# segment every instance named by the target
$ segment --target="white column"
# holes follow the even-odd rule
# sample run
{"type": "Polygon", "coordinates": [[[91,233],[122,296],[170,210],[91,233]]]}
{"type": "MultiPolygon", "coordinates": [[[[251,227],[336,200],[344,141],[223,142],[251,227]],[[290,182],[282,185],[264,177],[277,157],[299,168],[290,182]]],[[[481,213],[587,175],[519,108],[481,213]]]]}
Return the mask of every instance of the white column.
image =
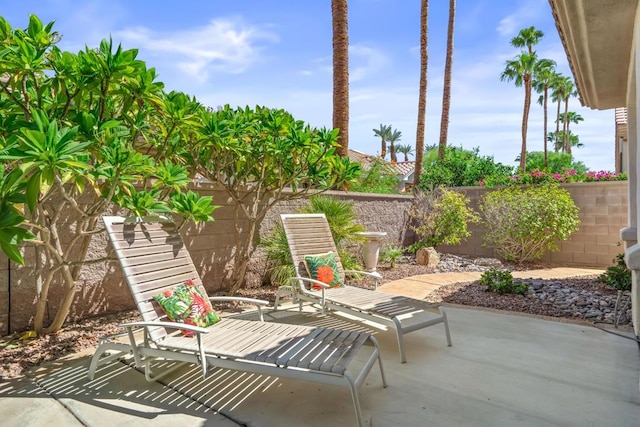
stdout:
{"type": "MultiPolygon", "coordinates": [[[[638,81],[640,65],[640,29],[637,24],[634,33],[634,45],[632,53],[631,68],[629,76],[629,85],[627,93],[628,113],[628,146],[629,178],[628,185],[629,197],[628,201],[629,209],[629,219],[630,223],[628,228],[620,231],[625,243],[625,257],[628,267],[632,272],[632,319],[636,336],[640,336],[640,294],[638,290],[640,274],[640,248],[637,228],[640,212],[638,208],[638,166],[640,162],[640,153],[638,149],[638,126],[640,109],[638,103],[637,89],[640,85],[638,81]],[[636,239],[631,240],[634,234],[636,239]]],[[[636,24],[639,20],[640,9],[636,13],[636,24]]]]}

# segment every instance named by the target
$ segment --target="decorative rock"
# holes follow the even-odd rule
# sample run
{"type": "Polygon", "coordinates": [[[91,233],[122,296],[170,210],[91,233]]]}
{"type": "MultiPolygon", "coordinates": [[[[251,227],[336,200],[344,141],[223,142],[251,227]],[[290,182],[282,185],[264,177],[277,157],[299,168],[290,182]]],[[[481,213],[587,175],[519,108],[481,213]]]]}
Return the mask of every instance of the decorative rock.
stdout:
{"type": "Polygon", "coordinates": [[[495,267],[501,267],[503,263],[499,260],[494,258],[476,258],[474,261],[475,264],[480,266],[495,267]]]}
{"type": "Polygon", "coordinates": [[[440,261],[440,258],[436,250],[432,246],[427,248],[423,248],[419,249],[416,253],[416,263],[419,265],[425,265],[429,267],[436,267],[440,261]]]}

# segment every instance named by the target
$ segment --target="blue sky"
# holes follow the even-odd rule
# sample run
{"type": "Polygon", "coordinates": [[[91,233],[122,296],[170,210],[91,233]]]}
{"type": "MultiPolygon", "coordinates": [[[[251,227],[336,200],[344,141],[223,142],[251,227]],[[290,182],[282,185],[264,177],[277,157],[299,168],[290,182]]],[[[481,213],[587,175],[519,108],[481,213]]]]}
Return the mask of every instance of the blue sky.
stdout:
{"type": "MultiPolygon", "coordinates": [[[[101,39],[110,36],[126,48],[139,48],[139,58],[155,67],[167,90],[180,90],[195,96],[206,105],[262,105],[286,109],[296,117],[318,127],[330,127],[332,122],[331,17],[329,0],[146,1],[86,1],[64,0],[18,1],[0,0],[2,15],[14,26],[26,28],[29,14],[36,14],[45,22],[56,21],[55,29],[62,34],[61,48],[76,52],[85,46],[96,47],[101,39]]],[[[571,75],[547,0],[458,0],[457,7],[449,144],[469,148],[479,147],[481,155],[493,155],[498,162],[513,165],[520,150],[523,89],[498,79],[506,61],[519,52],[508,43],[520,29],[533,25],[546,34],[537,49],[539,56],[556,60],[560,72],[571,75]]],[[[379,153],[380,145],[372,130],[383,122],[403,132],[401,143],[415,145],[419,68],[419,0],[349,0],[350,74],[350,147],[371,154],[379,153]]],[[[429,57],[426,144],[437,143],[439,134],[448,9],[448,0],[431,0],[429,11],[429,57]]],[[[585,147],[574,150],[575,157],[593,170],[614,170],[614,111],[597,111],[581,107],[578,99],[573,99],[569,106],[586,120],[573,128],[585,147]]],[[[530,111],[528,150],[542,150],[542,109],[535,103],[530,111]]]]}

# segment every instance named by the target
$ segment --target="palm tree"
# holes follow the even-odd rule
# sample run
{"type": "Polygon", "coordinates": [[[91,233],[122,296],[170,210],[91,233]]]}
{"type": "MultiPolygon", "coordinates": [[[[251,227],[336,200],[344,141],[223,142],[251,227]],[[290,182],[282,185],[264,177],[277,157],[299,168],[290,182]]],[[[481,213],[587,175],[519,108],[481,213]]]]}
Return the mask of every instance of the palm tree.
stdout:
{"type": "Polygon", "coordinates": [[[381,138],[381,152],[380,156],[383,160],[386,156],[387,148],[386,142],[391,134],[391,125],[386,125],[380,124],[380,129],[372,129],[375,135],[381,138]]]}
{"type": "Polygon", "coordinates": [[[537,44],[544,35],[542,31],[534,29],[536,28],[532,26],[531,27],[523,29],[519,31],[518,35],[511,40],[511,45],[518,48],[521,48],[526,46],[530,55],[533,53],[533,46],[537,44]]]}
{"type": "Polygon", "coordinates": [[[528,120],[531,100],[532,82],[532,78],[537,62],[537,57],[535,53],[530,53],[523,52],[512,60],[507,60],[505,69],[500,77],[501,81],[514,81],[517,88],[523,86],[525,91],[522,125],[522,142],[520,158],[520,171],[524,174],[526,167],[526,144],[528,120]]]}
{"type": "Polygon", "coordinates": [[[548,147],[547,143],[548,125],[548,91],[549,87],[556,75],[555,68],[556,64],[555,61],[547,59],[541,59],[538,63],[535,71],[533,85],[535,89],[538,93],[542,93],[542,94],[537,102],[543,106],[544,116],[543,132],[544,160],[543,165],[547,168],[548,158],[548,147]]]}
{"type": "MultiPolygon", "coordinates": [[[[578,113],[571,111],[569,111],[566,115],[568,123],[578,124],[580,122],[584,121],[584,118],[578,113]]],[[[564,122],[565,118],[565,114],[563,113],[560,115],[560,119],[564,122]]]]}
{"type": "Polygon", "coordinates": [[[388,141],[390,145],[390,152],[391,162],[395,163],[396,161],[397,163],[396,149],[395,142],[399,141],[401,139],[402,133],[402,132],[394,129],[390,134],[388,138],[388,141]]]}
{"type": "Polygon", "coordinates": [[[348,157],[349,127],[349,102],[348,35],[348,7],[347,0],[331,0],[332,16],[333,40],[333,127],[338,128],[340,132],[338,141],[340,145],[337,150],[340,155],[344,157],[348,157]]]}
{"type": "Polygon", "coordinates": [[[555,148],[555,152],[558,152],[561,147],[559,143],[560,131],[559,124],[560,126],[561,105],[564,98],[564,94],[568,84],[570,82],[570,78],[561,74],[562,73],[557,73],[553,79],[551,83],[550,88],[552,89],[551,96],[552,101],[557,102],[557,107],[556,126],[555,135],[556,139],[554,144],[555,148]]]}
{"type": "Polygon", "coordinates": [[[569,121],[568,108],[569,100],[572,96],[576,96],[577,94],[574,83],[571,79],[567,79],[565,83],[564,91],[564,95],[565,111],[563,117],[563,150],[569,154],[571,154],[571,145],[569,144],[568,137],[569,121]]]}
{"type": "MultiPolygon", "coordinates": [[[[556,138],[555,132],[550,132],[548,136],[549,143],[554,143],[555,140],[557,145],[556,152],[564,148],[560,146],[563,144],[560,141],[564,140],[564,131],[559,131],[560,135],[556,138]]],[[[569,131],[567,136],[568,142],[571,147],[581,148],[585,145],[579,141],[579,136],[575,134],[571,131],[569,131]]],[[[566,153],[569,154],[571,153],[566,153]]]]}
{"type": "Polygon", "coordinates": [[[438,157],[443,160],[448,137],[449,113],[450,109],[451,87],[452,64],[453,56],[453,42],[455,15],[455,10],[456,4],[455,0],[450,0],[449,7],[449,15],[447,39],[447,48],[444,75],[444,80],[442,108],[440,131],[440,138],[438,152],[438,157]]]}
{"type": "MultiPolygon", "coordinates": [[[[569,112],[560,114],[560,118],[566,125],[566,132],[568,143],[565,147],[569,150],[566,152],[571,155],[571,147],[576,146],[580,147],[581,145],[575,143],[570,139],[577,136],[573,135],[569,128],[571,123],[577,124],[585,119],[579,114],[570,110],[569,112]]],[[[563,133],[563,142],[565,141],[563,133]]]]}
{"type": "Polygon", "coordinates": [[[416,136],[416,160],[414,172],[414,188],[418,188],[422,171],[422,166],[424,154],[424,141],[425,125],[427,86],[428,44],[428,0],[421,0],[420,25],[420,78],[419,89],[418,112],[416,136]]]}
{"type": "Polygon", "coordinates": [[[414,155],[415,153],[413,147],[409,144],[398,144],[395,149],[397,153],[401,153],[404,154],[404,161],[407,162],[409,161],[408,155],[414,155]]]}

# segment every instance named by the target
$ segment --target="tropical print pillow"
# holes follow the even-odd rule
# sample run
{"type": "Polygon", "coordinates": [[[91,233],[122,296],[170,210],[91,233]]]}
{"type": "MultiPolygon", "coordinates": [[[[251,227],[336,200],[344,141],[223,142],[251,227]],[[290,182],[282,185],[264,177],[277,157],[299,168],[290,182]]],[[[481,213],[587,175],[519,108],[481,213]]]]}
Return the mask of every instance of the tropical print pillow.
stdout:
{"type": "MultiPolygon", "coordinates": [[[[209,300],[201,293],[193,280],[187,280],[185,282],[154,296],[154,298],[160,305],[170,320],[176,322],[202,327],[207,327],[212,325],[220,320],[219,316],[213,309],[209,300]]],[[[181,330],[183,335],[191,337],[196,333],[186,330],[181,330]]]]}
{"type": "MultiPolygon", "coordinates": [[[[307,255],[304,259],[306,268],[310,278],[314,279],[327,284],[331,287],[338,287],[343,284],[339,272],[334,252],[326,252],[328,253],[321,254],[307,255]]],[[[316,284],[312,284],[313,289],[321,289],[322,287],[316,284]]]]}

